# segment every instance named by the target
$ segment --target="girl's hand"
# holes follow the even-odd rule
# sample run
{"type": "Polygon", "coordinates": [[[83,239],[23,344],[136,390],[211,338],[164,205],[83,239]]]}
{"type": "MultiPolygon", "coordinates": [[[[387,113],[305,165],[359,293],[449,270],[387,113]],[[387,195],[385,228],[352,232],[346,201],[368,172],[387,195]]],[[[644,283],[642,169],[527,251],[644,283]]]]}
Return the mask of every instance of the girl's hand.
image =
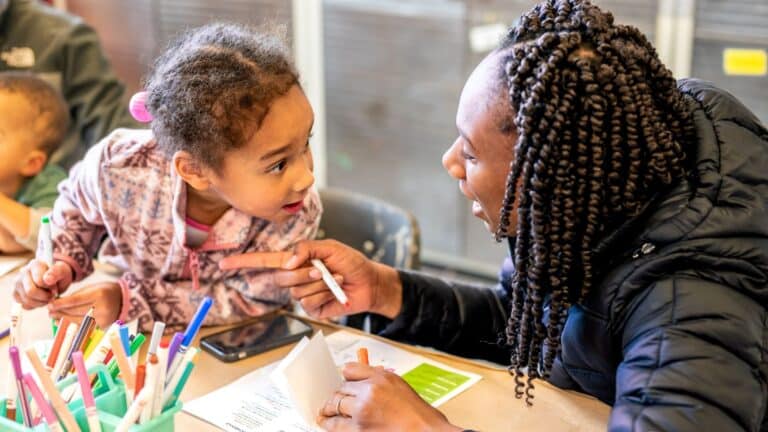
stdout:
{"type": "Polygon", "coordinates": [[[329,432],[345,431],[461,431],[461,428],[451,425],[442,413],[428,404],[400,377],[379,367],[374,368],[357,363],[348,363],[344,368],[343,373],[347,381],[328,401],[322,409],[318,418],[318,424],[329,432]]]}
{"type": "Polygon", "coordinates": [[[312,316],[321,319],[369,311],[393,318],[400,312],[402,297],[402,288],[398,274],[393,268],[373,262],[354,249],[334,240],[322,240],[320,241],[305,241],[298,244],[293,252],[255,252],[226,258],[220,262],[221,269],[251,268],[264,270],[275,269],[272,274],[274,285],[290,290],[291,296],[312,316]],[[349,307],[340,304],[322,280],[320,272],[311,266],[310,259],[321,259],[348,296],[349,307]]]}
{"type": "Polygon", "coordinates": [[[56,261],[50,269],[47,264],[41,260],[35,259],[30,262],[20,270],[19,274],[15,283],[14,298],[25,309],[32,309],[46,305],[61,293],[65,292],[71,284],[73,280],[73,271],[69,264],[62,261],[56,261]]]}
{"type": "Polygon", "coordinates": [[[119,283],[105,282],[88,286],[68,296],[57,299],[50,303],[48,309],[51,317],[57,319],[65,316],[74,321],[79,322],[92,305],[94,308],[94,317],[98,326],[103,329],[107,329],[112,323],[118,319],[122,306],[122,291],[119,283]]]}

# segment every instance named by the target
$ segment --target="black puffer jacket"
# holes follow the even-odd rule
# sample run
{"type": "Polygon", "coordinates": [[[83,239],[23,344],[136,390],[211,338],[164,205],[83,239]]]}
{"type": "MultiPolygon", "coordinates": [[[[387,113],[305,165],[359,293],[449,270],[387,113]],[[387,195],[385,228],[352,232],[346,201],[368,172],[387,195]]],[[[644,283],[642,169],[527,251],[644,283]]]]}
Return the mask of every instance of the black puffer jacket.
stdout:
{"type": "MultiPolygon", "coordinates": [[[[768,431],[765,419],[768,384],[768,132],[750,112],[732,96],[702,81],[686,80],[680,83],[682,91],[690,97],[699,140],[693,173],[673,191],[651,203],[644,212],[604,240],[596,251],[602,270],[601,282],[583,303],[571,308],[562,338],[562,353],[552,370],[551,382],[560,387],[584,391],[613,406],[609,427],[610,431],[768,431]]],[[[401,273],[404,289],[404,305],[401,314],[383,331],[383,335],[460,354],[508,363],[508,352],[496,344],[507,323],[507,297],[503,285],[496,291],[454,284],[412,273],[401,273]]]]}

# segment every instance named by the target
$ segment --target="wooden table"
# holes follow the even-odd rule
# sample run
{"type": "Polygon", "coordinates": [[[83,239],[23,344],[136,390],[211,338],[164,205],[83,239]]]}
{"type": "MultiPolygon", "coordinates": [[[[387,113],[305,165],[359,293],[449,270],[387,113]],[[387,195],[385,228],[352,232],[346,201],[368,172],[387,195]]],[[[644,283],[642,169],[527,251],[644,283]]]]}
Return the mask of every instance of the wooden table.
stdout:
{"type": "MultiPolygon", "coordinates": [[[[482,381],[443,405],[441,409],[454,424],[481,431],[605,431],[610,407],[591,397],[578,393],[559,389],[543,382],[536,382],[534,405],[526,408],[524,401],[514,398],[514,381],[504,369],[496,368],[459,358],[385,340],[398,346],[421,354],[460,369],[476,373],[482,376],[482,381]]],[[[234,363],[222,363],[205,352],[201,353],[194,371],[182,395],[182,401],[188,401],[203,395],[229,383],[254,370],[280,359],[289,352],[291,347],[287,346],[234,363]]],[[[51,337],[50,321],[44,309],[25,312],[23,317],[22,344],[51,337]]],[[[182,411],[176,418],[176,429],[182,431],[214,431],[218,429],[182,411]]],[[[7,314],[13,275],[0,276],[0,314],[7,314]]],[[[3,382],[8,365],[7,355],[0,355],[0,375],[3,382]]],[[[314,327],[328,334],[336,330],[336,326],[313,322],[314,327]]],[[[8,341],[7,337],[0,342],[0,352],[7,353],[8,341]]],[[[204,335],[221,329],[204,329],[204,335]]],[[[4,387],[0,387],[0,393],[4,393],[4,387]]]]}

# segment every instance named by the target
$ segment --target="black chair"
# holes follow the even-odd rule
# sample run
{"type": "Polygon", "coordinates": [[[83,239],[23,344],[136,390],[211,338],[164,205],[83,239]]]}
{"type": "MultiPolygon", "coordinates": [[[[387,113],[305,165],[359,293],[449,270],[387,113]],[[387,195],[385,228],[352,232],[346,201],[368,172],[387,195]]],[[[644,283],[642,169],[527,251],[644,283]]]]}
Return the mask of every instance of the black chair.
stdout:
{"type": "MultiPolygon", "coordinates": [[[[418,223],[411,213],[387,202],[361,194],[338,189],[329,188],[320,190],[321,201],[324,209],[318,233],[317,239],[335,239],[356,249],[375,261],[394,267],[406,269],[418,269],[420,265],[420,237],[418,223]]],[[[386,326],[387,318],[372,314],[359,314],[346,317],[345,324],[371,332],[375,332],[386,326]]]]}

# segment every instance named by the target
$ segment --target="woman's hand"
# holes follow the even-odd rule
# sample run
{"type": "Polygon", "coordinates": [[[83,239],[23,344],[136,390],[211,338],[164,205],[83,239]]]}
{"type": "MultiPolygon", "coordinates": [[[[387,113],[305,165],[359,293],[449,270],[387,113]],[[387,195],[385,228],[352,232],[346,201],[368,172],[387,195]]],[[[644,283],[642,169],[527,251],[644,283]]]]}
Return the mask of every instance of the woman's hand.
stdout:
{"type": "Polygon", "coordinates": [[[54,300],[48,305],[49,313],[52,318],[58,319],[65,316],[71,320],[78,322],[88,311],[90,307],[94,307],[94,317],[97,325],[102,329],[106,329],[118,319],[122,306],[122,291],[119,283],[109,282],[92,284],[70,295],[54,300]]]}
{"type": "Polygon", "coordinates": [[[350,363],[344,366],[343,374],[347,381],[328,401],[322,409],[318,418],[318,424],[329,432],[346,431],[461,431],[461,428],[451,425],[442,413],[428,404],[400,377],[379,367],[372,367],[356,363],[350,363]]]}
{"type": "Polygon", "coordinates": [[[300,242],[293,252],[254,252],[226,258],[220,262],[220,268],[227,270],[240,268],[275,269],[272,274],[274,284],[290,290],[291,296],[312,316],[320,319],[369,311],[393,318],[400,312],[402,298],[402,287],[396,270],[369,260],[364,255],[352,248],[334,240],[300,242]],[[325,264],[347,295],[349,302],[348,308],[340,304],[322,280],[320,272],[311,266],[310,259],[319,259],[325,264]]]}
{"type": "Polygon", "coordinates": [[[35,259],[30,262],[20,270],[19,274],[15,283],[14,294],[14,299],[21,304],[24,309],[32,309],[46,305],[60,294],[66,291],[73,281],[73,271],[69,264],[62,261],[56,261],[50,269],[44,261],[35,259]]]}

